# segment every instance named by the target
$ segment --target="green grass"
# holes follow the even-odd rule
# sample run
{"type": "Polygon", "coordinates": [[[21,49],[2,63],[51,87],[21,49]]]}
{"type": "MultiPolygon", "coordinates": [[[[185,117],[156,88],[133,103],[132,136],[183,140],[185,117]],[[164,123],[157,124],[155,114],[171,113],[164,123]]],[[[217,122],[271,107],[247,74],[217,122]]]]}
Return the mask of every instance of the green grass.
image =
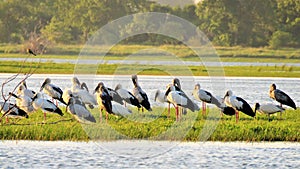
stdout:
{"type": "Polygon", "coordinates": [[[94,109],[92,112],[97,120],[97,124],[81,124],[72,119],[70,115],[66,113],[63,117],[56,115],[48,115],[46,123],[40,123],[44,120],[41,111],[31,114],[29,119],[22,119],[15,124],[11,124],[2,122],[2,126],[0,126],[0,138],[4,140],[66,140],[77,141],[100,140],[136,139],[157,140],[188,141],[197,141],[205,139],[203,134],[208,132],[212,126],[212,131],[207,139],[209,141],[291,141],[300,142],[300,137],[299,122],[300,118],[299,114],[300,110],[293,110],[289,109],[283,114],[282,119],[278,116],[273,116],[271,121],[269,122],[267,117],[263,115],[257,115],[256,119],[250,117],[240,113],[240,120],[237,124],[234,117],[224,116],[220,117],[219,111],[215,108],[207,109],[210,113],[205,117],[199,112],[188,112],[188,114],[182,116],[181,121],[175,122],[174,109],[171,110],[171,117],[167,119],[167,114],[166,109],[160,108],[154,108],[153,112],[138,112],[134,109],[134,113],[126,118],[117,117],[109,115],[108,123],[106,123],[104,114],[102,123],[99,122],[99,111],[94,109]]]}
{"type": "MultiPolygon", "coordinates": [[[[175,46],[169,45],[156,46],[134,45],[117,45],[110,49],[105,46],[98,46],[86,47],[91,55],[91,56],[84,58],[87,59],[99,59],[99,53],[103,54],[105,51],[109,51],[103,59],[106,60],[119,60],[124,59],[124,57],[130,56],[131,59],[137,59],[148,56],[155,60],[160,59],[164,59],[171,54],[180,58],[184,60],[195,61],[199,61],[199,57],[195,55],[195,53],[186,46],[179,45],[175,46]],[[132,56],[132,54],[136,54],[139,56],[132,56]]],[[[300,48],[283,48],[274,50],[269,48],[259,48],[241,47],[237,46],[235,47],[215,47],[217,53],[220,57],[222,62],[274,62],[278,63],[285,62],[283,63],[292,62],[296,63],[300,61],[300,48]]],[[[77,59],[84,45],[56,45],[54,46],[50,46],[46,54],[36,56],[42,58],[70,59],[77,59]]],[[[29,56],[25,52],[24,46],[20,45],[0,44],[0,57],[3,58],[12,58],[10,57],[21,58],[29,56]]],[[[202,48],[195,48],[200,50],[202,48]]]]}
{"type": "Polygon", "coordinates": [[[0,73],[18,73],[21,67],[21,73],[27,73],[32,69],[36,69],[35,73],[40,74],[73,74],[75,69],[78,72],[88,74],[93,74],[95,73],[105,75],[113,75],[111,74],[120,75],[134,74],[137,72],[142,75],[178,75],[192,76],[190,75],[199,76],[222,76],[223,74],[226,76],[254,77],[300,77],[300,67],[295,67],[283,65],[284,66],[240,66],[218,67],[191,66],[153,65],[128,65],[112,64],[90,65],[77,65],[75,68],[75,65],[70,63],[59,63],[47,62],[45,63],[27,62],[24,65],[23,62],[9,61],[2,61],[0,64],[0,73]]]}

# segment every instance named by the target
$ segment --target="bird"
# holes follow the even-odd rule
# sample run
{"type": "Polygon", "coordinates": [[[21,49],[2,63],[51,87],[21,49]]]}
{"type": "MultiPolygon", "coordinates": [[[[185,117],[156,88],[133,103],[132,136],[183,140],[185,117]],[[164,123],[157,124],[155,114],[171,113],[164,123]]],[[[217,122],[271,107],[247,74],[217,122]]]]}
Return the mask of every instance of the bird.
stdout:
{"type": "Polygon", "coordinates": [[[196,110],[194,102],[193,102],[188,98],[184,92],[176,90],[174,85],[173,84],[169,84],[165,93],[165,95],[168,101],[173,104],[176,110],[176,121],[179,121],[179,114],[178,107],[181,106],[189,109],[194,112],[196,110]]]}
{"type": "Polygon", "coordinates": [[[228,106],[224,103],[224,99],[218,96],[214,97],[216,98],[218,102],[219,103],[215,105],[220,109],[221,113],[221,115],[225,114],[226,115],[231,116],[235,115],[236,112],[235,109],[229,106],[228,106]]]}
{"type": "Polygon", "coordinates": [[[128,103],[139,108],[141,108],[141,106],[138,100],[132,93],[125,89],[123,89],[121,84],[117,84],[115,88],[115,90],[121,97],[125,102],[124,106],[125,105],[126,107],[126,103],[128,103]]]}
{"type": "Polygon", "coordinates": [[[26,81],[24,81],[18,86],[17,90],[17,94],[20,95],[25,95],[31,98],[33,98],[36,93],[36,92],[27,88],[26,81]]]}
{"type": "Polygon", "coordinates": [[[112,110],[113,114],[124,117],[125,116],[132,114],[132,111],[118,103],[118,102],[113,101],[111,102],[112,104],[112,110]]]}
{"type": "Polygon", "coordinates": [[[94,91],[95,94],[96,92],[97,97],[97,101],[99,106],[100,112],[100,121],[102,121],[102,110],[104,109],[106,113],[106,123],[108,119],[108,114],[113,114],[112,107],[112,102],[111,104],[112,99],[109,93],[105,87],[103,82],[99,82],[97,86],[94,91]]]}
{"type": "Polygon", "coordinates": [[[154,101],[157,101],[161,103],[169,103],[164,93],[162,92],[158,89],[159,90],[156,90],[155,94],[154,101]]]}
{"type": "Polygon", "coordinates": [[[23,110],[19,108],[14,104],[13,104],[6,102],[0,102],[1,112],[5,117],[6,115],[6,122],[8,122],[8,118],[28,118],[28,114],[23,110]]]}
{"type": "Polygon", "coordinates": [[[75,95],[73,94],[72,93],[72,92],[70,88],[66,88],[66,90],[65,88],[62,95],[62,99],[63,99],[65,103],[68,103],[70,98],[75,95]]]}
{"type": "Polygon", "coordinates": [[[96,123],[96,119],[94,117],[86,107],[85,105],[79,97],[74,96],[71,94],[69,98],[69,100],[66,108],[69,113],[74,116],[77,121],[81,123],[96,123]]]}
{"type": "Polygon", "coordinates": [[[256,112],[257,111],[264,114],[268,115],[268,119],[270,122],[270,115],[273,114],[277,113],[278,112],[283,113],[281,112],[285,111],[285,109],[278,105],[272,104],[271,103],[263,104],[255,103],[255,114],[256,112]]]}
{"type": "Polygon", "coordinates": [[[296,105],[294,101],[285,93],[282,91],[278,89],[277,89],[275,84],[271,84],[269,92],[270,99],[271,98],[275,100],[280,103],[281,108],[282,106],[282,104],[291,107],[296,110],[296,105]]]}
{"type": "MultiPolygon", "coordinates": [[[[41,86],[40,91],[41,93],[42,91],[54,99],[58,100],[62,103],[66,105],[68,104],[63,100],[62,95],[63,95],[63,91],[61,90],[62,89],[53,84],[51,84],[51,80],[50,78],[46,78],[41,86]]],[[[56,100],[56,106],[58,105],[56,100]]]]}
{"type": "Polygon", "coordinates": [[[108,89],[109,94],[112,98],[112,101],[114,101],[120,104],[120,105],[124,105],[122,97],[117,93],[114,89],[107,87],[107,91],[108,89]]]}
{"type": "Polygon", "coordinates": [[[42,94],[40,93],[36,93],[36,94],[32,100],[32,104],[35,109],[38,110],[36,109],[41,109],[44,113],[44,121],[46,121],[46,112],[50,113],[59,114],[61,116],[63,116],[63,114],[60,108],[55,105],[54,103],[49,100],[42,98],[42,94]]]}
{"type": "Polygon", "coordinates": [[[140,86],[139,87],[137,75],[132,75],[132,81],[134,85],[133,92],[132,90],[133,95],[137,98],[139,102],[142,107],[142,111],[143,113],[143,108],[144,108],[149,111],[152,111],[152,109],[147,95],[146,92],[144,92],[140,86]]]}
{"type": "Polygon", "coordinates": [[[35,111],[37,110],[33,107],[32,102],[32,98],[28,97],[30,96],[24,95],[17,95],[13,93],[9,92],[9,95],[14,97],[15,99],[16,97],[16,106],[21,109],[27,113],[31,113],[35,111]]]}
{"type": "Polygon", "coordinates": [[[236,113],[236,122],[238,122],[239,118],[239,111],[240,111],[252,117],[255,117],[255,114],[250,106],[245,100],[240,97],[234,96],[232,91],[231,90],[227,90],[225,95],[224,97],[224,101],[226,105],[235,109],[236,113]]]}
{"type": "Polygon", "coordinates": [[[87,85],[84,83],[81,84],[78,79],[77,77],[73,77],[72,80],[72,85],[71,90],[72,94],[77,96],[80,97],[82,101],[92,109],[94,108],[94,105],[97,105],[97,101],[95,97],[90,93],[89,92],[87,85]]]}
{"type": "Polygon", "coordinates": [[[202,114],[205,115],[206,113],[206,103],[209,103],[214,104],[218,107],[220,107],[221,106],[217,98],[216,98],[209,92],[200,88],[200,84],[198,82],[195,86],[192,94],[196,100],[201,101],[202,101],[202,114]]]}
{"type": "Polygon", "coordinates": [[[35,56],[37,55],[29,48],[27,48],[27,53],[29,54],[31,54],[35,56]]]}

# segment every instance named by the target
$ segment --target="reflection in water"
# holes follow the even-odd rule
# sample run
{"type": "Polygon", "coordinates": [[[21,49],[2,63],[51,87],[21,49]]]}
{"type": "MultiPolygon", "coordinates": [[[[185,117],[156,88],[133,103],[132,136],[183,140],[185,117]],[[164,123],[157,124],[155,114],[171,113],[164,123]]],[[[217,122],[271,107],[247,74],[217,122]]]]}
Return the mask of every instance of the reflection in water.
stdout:
{"type": "Polygon", "coordinates": [[[150,168],[240,168],[300,168],[300,147],[299,143],[276,142],[272,143],[253,143],[231,142],[227,143],[215,142],[193,142],[185,143],[175,142],[127,141],[126,140],[113,142],[69,142],[63,141],[59,142],[31,141],[2,141],[0,144],[0,165],[3,169],[12,167],[19,168],[80,168],[150,168]],[[166,152],[163,150],[169,143],[173,147],[166,152]],[[150,144],[162,147],[159,149],[154,149],[146,145],[152,145],[150,144]],[[112,146],[120,151],[109,151],[112,146]],[[152,156],[147,156],[143,154],[152,154],[152,156]]]}

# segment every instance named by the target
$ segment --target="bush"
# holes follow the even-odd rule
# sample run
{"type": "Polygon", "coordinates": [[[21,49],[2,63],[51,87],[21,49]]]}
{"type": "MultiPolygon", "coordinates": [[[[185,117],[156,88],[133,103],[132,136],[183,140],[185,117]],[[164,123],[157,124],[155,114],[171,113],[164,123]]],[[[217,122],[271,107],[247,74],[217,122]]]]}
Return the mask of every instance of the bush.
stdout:
{"type": "Polygon", "coordinates": [[[288,47],[292,42],[292,35],[290,33],[282,31],[276,31],[272,36],[272,37],[269,43],[270,47],[272,47],[274,49],[282,47],[288,47]]]}

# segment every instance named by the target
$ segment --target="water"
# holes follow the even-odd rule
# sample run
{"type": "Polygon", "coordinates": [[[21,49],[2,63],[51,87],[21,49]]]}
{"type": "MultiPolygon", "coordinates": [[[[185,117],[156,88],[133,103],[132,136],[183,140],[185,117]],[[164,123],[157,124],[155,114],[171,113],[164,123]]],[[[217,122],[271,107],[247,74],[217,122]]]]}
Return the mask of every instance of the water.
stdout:
{"type": "MultiPolygon", "coordinates": [[[[130,64],[151,65],[180,65],[184,64],[186,66],[200,66],[204,65],[203,62],[195,61],[187,61],[177,60],[179,61],[169,60],[164,61],[158,60],[136,60],[132,59],[128,60],[106,60],[86,59],[80,59],[80,63],[83,64],[130,64]]],[[[284,66],[288,66],[299,67],[300,63],[285,63],[277,62],[279,63],[253,62],[221,62],[223,63],[217,62],[205,62],[205,66],[220,66],[220,64],[223,66],[273,66],[271,67],[277,66],[279,67],[284,66]]],[[[64,63],[78,64],[78,59],[57,59],[53,58],[49,59],[30,58],[31,63],[32,62],[45,62],[64,63]]],[[[24,61],[24,58],[0,58],[0,61],[24,61]]]]}
{"type": "Polygon", "coordinates": [[[279,142],[269,143],[264,142],[258,143],[230,142],[226,143],[216,142],[190,142],[186,143],[158,141],[128,141],[122,140],[113,142],[75,142],[57,141],[53,142],[41,141],[4,141],[0,142],[0,167],[3,168],[300,168],[300,143],[279,142]]]}
{"type": "MultiPolygon", "coordinates": [[[[300,84],[300,78],[261,78],[225,77],[212,78],[208,77],[192,76],[177,77],[181,80],[182,88],[185,92],[188,95],[192,98],[191,94],[195,83],[200,83],[202,88],[210,92],[215,96],[224,97],[226,89],[231,89],[235,95],[244,98],[252,107],[256,102],[263,103],[270,102],[277,103],[269,98],[269,86],[274,82],[277,86],[277,87],[287,93],[295,102],[298,107],[300,104],[300,84]]],[[[106,86],[113,88],[120,82],[126,90],[132,91],[133,86],[130,75],[119,76],[115,75],[90,75],[88,76],[78,76],[81,82],[86,82],[91,91],[95,88],[98,82],[103,81],[106,86]]],[[[163,106],[163,104],[155,103],[154,100],[155,93],[157,89],[164,91],[167,84],[171,83],[171,82],[174,77],[170,76],[139,76],[139,84],[148,95],[150,102],[153,106],[163,106]]],[[[45,78],[48,77],[52,79],[52,83],[55,84],[63,89],[71,87],[71,78],[75,75],[41,75],[37,74],[31,76],[27,81],[28,88],[38,91],[45,78]]],[[[20,75],[17,79],[5,86],[4,93],[6,94],[10,91],[12,91],[15,86],[25,75],[20,75]]],[[[5,79],[13,74],[0,74],[0,83],[3,83],[5,79]]]]}

